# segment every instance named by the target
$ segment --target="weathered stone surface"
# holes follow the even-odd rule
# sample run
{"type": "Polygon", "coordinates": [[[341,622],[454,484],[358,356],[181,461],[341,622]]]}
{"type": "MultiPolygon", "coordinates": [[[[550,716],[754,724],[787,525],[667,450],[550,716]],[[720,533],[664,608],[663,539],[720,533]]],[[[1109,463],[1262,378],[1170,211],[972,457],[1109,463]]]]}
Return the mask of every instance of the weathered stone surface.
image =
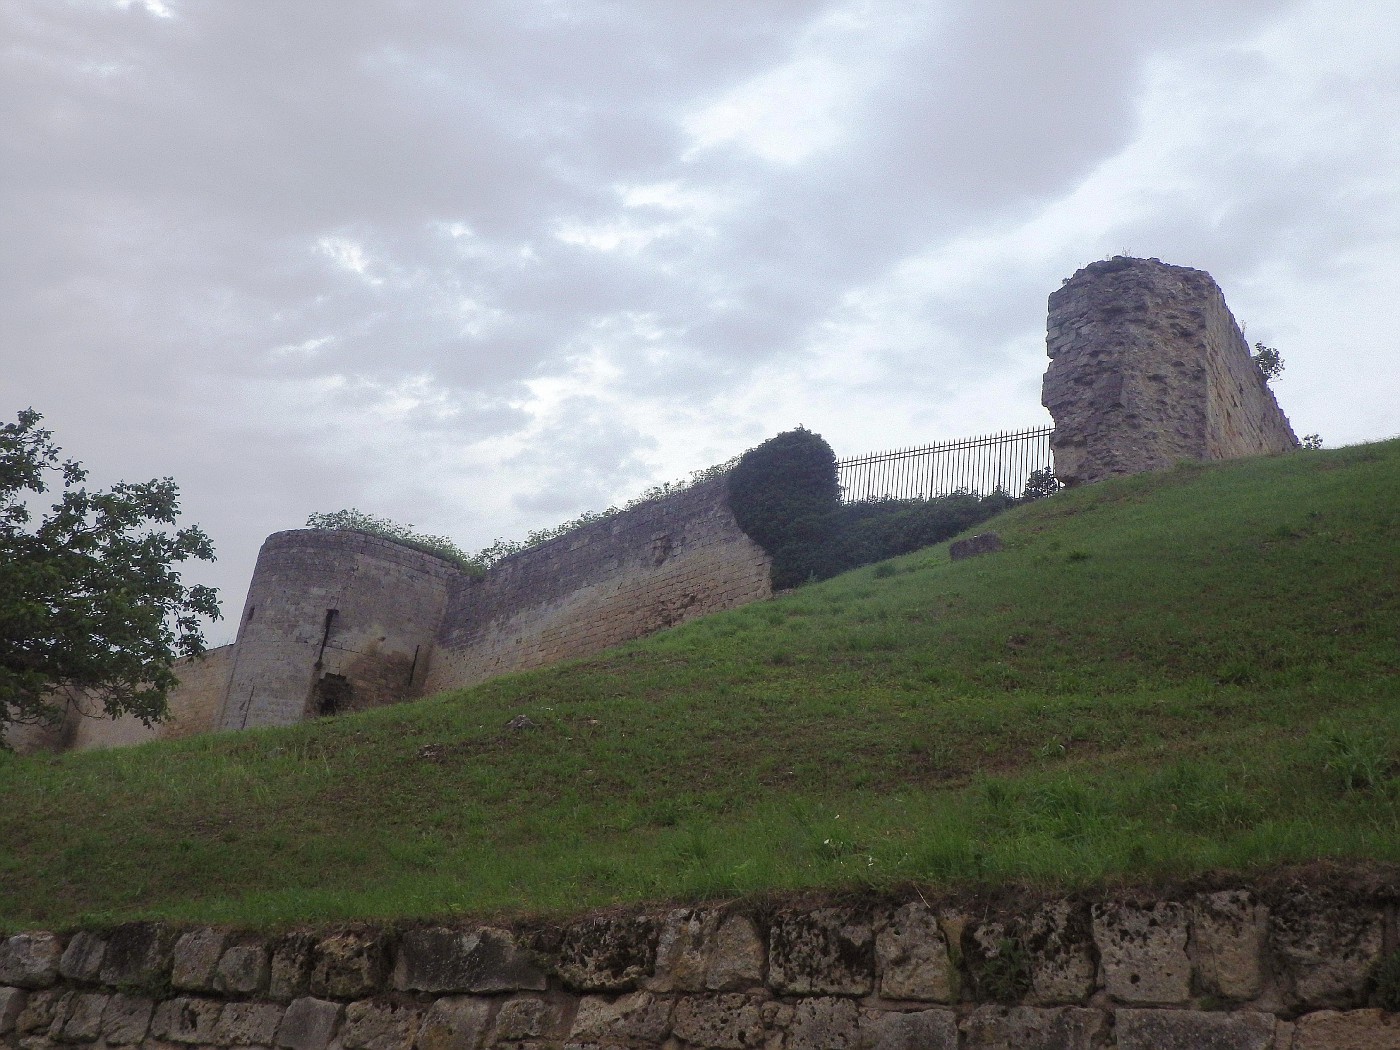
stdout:
{"type": "Polygon", "coordinates": [[[321,939],[315,945],[309,983],[312,996],[347,999],[371,996],[382,989],[388,969],[388,948],[385,936],[379,932],[346,932],[321,939]]]}
{"type": "Polygon", "coordinates": [[[681,999],[675,1008],[674,1035],[687,1044],[712,1050],[740,1050],[761,1045],[763,1041],[763,1017],[759,1001],[741,994],[720,994],[704,996],[688,996],[681,999]]]}
{"type": "Polygon", "coordinates": [[[1276,1021],[1272,1015],[1254,1012],[1206,1012],[1187,1010],[1151,1010],[1124,1008],[1116,1011],[1115,1034],[1118,1050],[1271,1050],[1275,1047],[1276,1021]]]}
{"type": "Polygon", "coordinates": [[[490,1000],[461,996],[438,999],[426,1012],[417,1036],[417,1050],[474,1050],[481,1046],[490,1021],[490,1000]]]}
{"type": "Polygon", "coordinates": [[[9,937],[0,943],[0,984],[31,989],[50,987],[57,979],[62,947],[57,937],[49,932],[26,932],[9,937]]]}
{"type": "Polygon", "coordinates": [[[1400,1050],[1400,1014],[1386,1012],[1376,1008],[1341,1012],[1326,1010],[1304,1015],[1297,1020],[1291,1050],[1400,1050]]]}
{"type": "Polygon", "coordinates": [[[110,1046],[131,1046],[141,1043],[148,1033],[156,1002],[149,998],[115,993],[111,998],[102,1017],[102,1038],[110,1046]]]}
{"type": "Polygon", "coordinates": [[[598,996],[585,996],[579,1002],[569,1037],[575,1041],[625,1044],[632,1041],[659,1042],[665,1039],[670,1030],[672,1006],[669,1000],[660,999],[648,992],[635,992],[613,1000],[598,996]]]}
{"type": "Polygon", "coordinates": [[[0,987],[0,1035],[4,1035],[14,1030],[16,1022],[24,1008],[26,999],[26,992],[20,988],[12,987],[0,987]]]}
{"type": "Polygon", "coordinates": [[[266,945],[259,943],[232,945],[223,952],[213,973],[213,987],[219,992],[229,995],[251,995],[263,991],[269,981],[270,969],[269,952],[266,945]]]}
{"type": "Polygon", "coordinates": [[[963,956],[974,999],[983,1002],[1010,1003],[1021,1001],[1030,987],[1030,960],[1016,928],[1019,924],[992,920],[965,925],[962,941],[963,956]]]}
{"type": "Polygon", "coordinates": [[[485,928],[468,932],[440,929],[407,931],[400,939],[392,980],[394,989],[432,992],[498,992],[546,989],[547,976],[519,946],[509,931],[485,928]]]}
{"type": "Polygon", "coordinates": [[[1308,1008],[1358,1005],[1363,999],[1367,978],[1382,952],[1384,927],[1383,914],[1378,908],[1355,905],[1346,900],[1332,900],[1308,891],[1297,891],[1278,903],[1270,919],[1271,941],[1277,966],[1287,981],[1293,1003],[1308,1008]]]}
{"type": "Polygon", "coordinates": [[[816,997],[799,1000],[793,1007],[791,1021],[787,1027],[784,1043],[785,1050],[847,1050],[858,1046],[860,1011],[856,1003],[851,999],[828,997],[816,997]]]}
{"type": "Polygon", "coordinates": [[[1129,1004],[1182,1004],[1189,998],[1191,969],[1186,950],[1188,927],[1185,909],[1175,902],[1159,902],[1150,907],[1126,903],[1096,904],[1092,910],[1093,937],[1100,954],[1101,984],[1114,999],[1129,1004]]]}
{"type": "Polygon", "coordinates": [[[1052,1008],[985,1006],[976,1009],[960,1023],[965,1050],[1089,1050],[1106,1021],[1100,1011],[1073,1007],[1052,1008]]]}
{"type": "Polygon", "coordinates": [[[657,937],[656,922],[649,916],[590,917],[572,925],[566,930],[558,955],[558,974],[567,986],[582,991],[629,991],[653,972],[657,937]]]}
{"type": "Polygon", "coordinates": [[[336,1031],[344,1010],[339,1004],[310,997],[302,997],[289,1004],[277,1031],[276,1044],[288,1050],[325,1050],[336,1031]]]}
{"type": "Polygon", "coordinates": [[[712,991],[728,991],[749,988],[763,981],[764,943],[750,919],[742,915],[730,914],[721,921],[710,945],[705,972],[705,987],[712,991]]]}
{"type": "Polygon", "coordinates": [[[1005,548],[999,535],[995,532],[986,532],[953,542],[949,548],[950,560],[956,561],[1001,551],[1005,548]]]}
{"type": "Polygon", "coordinates": [[[219,1001],[182,997],[164,1001],[157,1005],[150,1026],[150,1032],[155,1038],[182,1044],[211,1044],[223,1005],[219,1001]]]}
{"type": "Polygon", "coordinates": [[[704,990],[707,967],[707,941],[717,929],[720,918],[719,912],[694,909],[676,909],[664,916],[659,925],[653,977],[646,983],[649,989],[658,992],[685,991],[695,992],[704,990]]]}
{"type": "Polygon", "coordinates": [[[769,985],[781,993],[801,995],[867,995],[874,989],[874,937],[870,919],[843,908],[828,908],[805,912],[787,912],[778,917],[770,930],[769,985]]]}
{"type": "Polygon", "coordinates": [[[1052,360],[1043,380],[1042,401],[1056,422],[1052,441],[1056,477],[1070,485],[1169,467],[1181,460],[1220,459],[1293,450],[1299,446],[1265,379],[1250,358],[1249,348],[1209,273],[1155,260],[1120,257],[1087,265],[1050,296],[1046,351],[1052,360]]]}
{"type": "Polygon", "coordinates": [[[946,1003],[954,1001],[957,994],[957,984],[946,941],[934,913],[923,902],[913,902],[900,907],[876,935],[875,956],[880,995],[885,998],[946,1003]]]}
{"type": "Polygon", "coordinates": [[[285,1007],[278,1004],[247,1002],[235,1002],[226,1004],[216,1025],[213,1042],[221,1046],[255,1046],[266,1047],[272,1045],[285,1012],[285,1007]]]}
{"type": "Polygon", "coordinates": [[[50,990],[30,992],[24,999],[23,1006],[15,1021],[15,1030],[20,1036],[38,1032],[48,1032],[65,994],[50,990]]]}
{"type": "Polygon", "coordinates": [[[912,1012],[885,1012],[867,1011],[862,1015],[859,1046],[864,1050],[958,1050],[958,1026],[956,1014],[948,1010],[923,1010],[912,1012]]]}
{"type": "Polygon", "coordinates": [[[560,1015],[558,1008],[538,997],[523,997],[502,1003],[497,1014],[492,1033],[492,1043],[511,1042],[548,1036],[559,1023],[560,1015]]]}
{"type": "Polygon", "coordinates": [[[59,964],[59,974],[66,979],[87,982],[94,982],[98,980],[107,946],[106,940],[94,933],[86,931],[79,931],[72,936],[65,948],[59,964]]]}
{"type": "Polygon", "coordinates": [[[349,1004],[346,1008],[340,1040],[345,1050],[411,1050],[421,1022],[421,1012],[418,1008],[380,1001],[363,1001],[349,1004]]]}
{"type": "Polygon", "coordinates": [[[1263,991],[1263,971],[1262,964],[1268,911],[1245,890],[1230,890],[1196,896],[1190,903],[1191,935],[1190,952],[1200,990],[1210,996],[1244,1002],[1255,998],[1263,991]]]}
{"type": "Polygon", "coordinates": [[[138,922],[121,925],[110,935],[100,974],[101,983],[118,988],[155,988],[165,984],[170,974],[175,936],[174,932],[162,923],[138,922]]]}
{"type": "Polygon", "coordinates": [[[281,938],[273,944],[270,971],[268,996],[276,1000],[286,1002],[306,995],[309,990],[316,938],[306,933],[294,933],[281,938]]]}
{"type": "Polygon", "coordinates": [[[1026,926],[1024,939],[1028,965],[1029,987],[1026,997],[1027,1004],[1044,1006],[1083,1003],[1094,992],[1096,969],[1088,911],[1067,900],[1059,900],[1043,906],[1033,914],[1026,926]]]}
{"type": "Polygon", "coordinates": [[[178,990],[207,991],[212,989],[214,973],[229,939],[228,932],[211,928],[198,928],[187,932],[180,936],[174,945],[171,978],[171,986],[178,990]]]}
{"type": "Polygon", "coordinates": [[[106,993],[80,993],[74,992],[65,995],[61,1006],[49,1031],[50,1038],[62,1042],[92,1042],[100,1036],[102,1017],[110,998],[106,993]]]}

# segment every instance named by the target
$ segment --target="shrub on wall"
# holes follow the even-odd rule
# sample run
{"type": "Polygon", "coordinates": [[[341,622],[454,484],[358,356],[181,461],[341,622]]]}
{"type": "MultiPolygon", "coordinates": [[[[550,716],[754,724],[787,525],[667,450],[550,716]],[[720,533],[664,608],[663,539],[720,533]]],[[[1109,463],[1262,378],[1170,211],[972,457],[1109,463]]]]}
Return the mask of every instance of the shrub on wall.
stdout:
{"type": "Polygon", "coordinates": [[[772,581],[775,588],[793,587],[810,579],[830,577],[831,540],[841,499],[835,456],[830,446],[818,435],[800,428],[780,434],[745,452],[728,476],[731,511],[742,530],[765,550],[773,560],[772,581]]]}

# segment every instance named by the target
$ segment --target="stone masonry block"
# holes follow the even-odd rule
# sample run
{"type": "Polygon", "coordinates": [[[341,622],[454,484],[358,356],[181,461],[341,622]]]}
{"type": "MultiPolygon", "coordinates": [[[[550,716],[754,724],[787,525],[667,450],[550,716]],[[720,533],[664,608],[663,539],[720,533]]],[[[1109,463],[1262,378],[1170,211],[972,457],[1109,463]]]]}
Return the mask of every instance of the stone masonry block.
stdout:
{"type": "Polygon", "coordinates": [[[1118,1050],[1274,1050],[1277,1024],[1273,1015],[1256,1012],[1205,1012],[1189,1010],[1153,1010],[1124,1008],[1116,1011],[1115,1030],[1118,1050]]]}
{"type": "Polygon", "coordinates": [[[65,996],[70,993],[59,993],[53,990],[34,991],[24,997],[23,1006],[14,1023],[14,1031],[21,1036],[37,1032],[47,1032],[56,1016],[65,996]]]}
{"type": "Polygon", "coordinates": [[[102,1016],[108,1005],[110,995],[99,993],[71,993],[65,996],[65,1005],[55,1019],[49,1033],[51,1038],[61,1042],[94,1042],[101,1033],[102,1016]]]}
{"type": "Polygon", "coordinates": [[[1028,959],[1030,987],[1026,997],[1027,1004],[1045,1006],[1084,1003],[1095,990],[1096,966],[1088,910],[1065,900],[1058,900],[1042,906],[1026,922],[1024,938],[1028,959]]]}
{"type": "Polygon", "coordinates": [[[223,1005],[215,1000],[192,998],[176,998],[162,1002],[156,1007],[151,1023],[151,1034],[158,1039],[174,1043],[208,1045],[213,1042],[213,1036],[223,1005]]]}
{"type": "Polygon", "coordinates": [[[855,1001],[845,998],[815,997],[800,1000],[795,1004],[783,1044],[786,1050],[854,1050],[859,1044],[860,1011],[855,1001]]]}
{"type": "Polygon", "coordinates": [[[1291,1050],[1400,1050],[1400,1014],[1374,1009],[1366,1009],[1342,1012],[1326,1010],[1304,1015],[1298,1019],[1291,1050]]]}
{"type": "Polygon", "coordinates": [[[558,974],[567,986],[582,991],[629,991],[653,973],[657,938],[656,922],[650,916],[604,917],[585,918],[566,929],[558,955],[558,974]]]}
{"type": "Polygon", "coordinates": [[[213,976],[213,987],[221,993],[231,995],[250,995],[260,993],[267,987],[270,971],[269,949],[262,943],[237,944],[227,948],[220,958],[213,976]]]}
{"type": "Polygon", "coordinates": [[[958,1050],[958,1026],[956,1014],[949,1010],[922,1010],[913,1012],[867,1011],[862,1016],[860,1046],[865,1050],[958,1050]]]}
{"type": "Polygon", "coordinates": [[[315,946],[309,984],[313,996],[347,999],[369,996],[381,991],[388,968],[388,946],[386,937],[380,932],[345,932],[320,939],[315,946]]]}
{"type": "Polygon", "coordinates": [[[421,1011],[416,1007],[378,1001],[361,1001],[347,1005],[340,1040],[345,1050],[411,1050],[421,1022],[421,1011]]]}
{"type": "Polygon", "coordinates": [[[660,999],[648,992],[634,992],[613,1000],[598,996],[586,996],[579,1001],[569,1038],[574,1041],[628,1045],[635,1042],[661,1043],[669,1033],[672,1009],[670,1000],[660,999]]]}
{"type": "Polygon", "coordinates": [[[491,1005],[489,1000],[462,996],[438,999],[426,1012],[417,1036],[417,1050],[475,1050],[482,1045],[490,1021],[491,1005]]]}
{"type": "Polygon", "coordinates": [[[1086,1050],[1096,1045],[1098,1035],[1104,1027],[1105,1017],[1100,1011],[1073,1007],[1055,1008],[982,1006],[976,1009],[961,1022],[965,1050],[1086,1050]]]}
{"type": "Polygon", "coordinates": [[[653,977],[647,984],[648,989],[659,992],[684,991],[700,991],[704,989],[707,963],[706,954],[706,942],[716,929],[720,918],[718,912],[696,909],[676,909],[664,916],[659,925],[653,977]]]}
{"type": "Polygon", "coordinates": [[[56,936],[47,932],[28,932],[14,935],[0,943],[0,984],[31,989],[50,987],[56,981],[62,952],[61,944],[56,936]]]}
{"type": "Polygon", "coordinates": [[[1263,955],[1268,912],[1248,891],[1231,890],[1198,895],[1190,904],[1192,934],[1190,954],[1194,963],[1198,986],[1205,994],[1234,1001],[1248,1001],[1259,996],[1263,988],[1263,955]]]}
{"type": "Polygon", "coordinates": [[[723,918],[709,945],[705,973],[705,987],[712,991],[731,991],[750,987],[762,983],[765,953],[763,940],[748,917],[732,914],[723,918]]]}
{"type": "Polygon", "coordinates": [[[1108,994],[1120,1002],[1135,1004],[1182,1004],[1189,998],[1191,970],[1186,948],[1188,930],[1186,910],[1175,902],[1159,902],[1150,907],[1126,903],[1107,903],[1095,905],[1092,910],[1093,937],[1100,953],[1101,981],[1108,994]]]}
{"type": "Polygon", "coordinates": [[[950,960],[947,942],[931,909],[921,902],[913,902],[900,907],[876,935],[875,956],[880,994],[883,998],[947,1003],[955,1000],[957,992],[956,976],[950,960]]]}
{"type": "Polygon", "coordinates": [[[1297,891],[1276,904],[1270,922],[1270,935],[1275,961],[1289,983],[1292,1002],[1307,1008],[1359,1005],[1363,998],[1367,979],[1383,949],[1384,919],[1380,908],[1356,904],[1344,898],[1334,900],[1309,891],[1297,891]]]}
{"type": "Polygon", "coordinates": [[[401,936],[391,986],[399,991],[450,992],[502,992],[546,989],[547,977],[508,931],[488,928],[467,932],[439,929],[408,931],[401,936]]]}
{"type": "Polygon", "coordinates": [[[270,1047],[274,1041],[286,1009],[281,1004],[249,1002],[234,1002],[226,1004],[215,1028],[213,1042],[220,1046],[243,1046],[270,1047]]]}
{"type": "Polygon", "coordinates": [[[106,939],[87,931],[79,931],[72,936],[65,948],[59,964],[59,975],[69,980],[88,982],[94,982],[98,980],[107,947],[106,939]]]}
{"type": "Polygon", "coordinates": [[[314,937],[305,933],[292,933],[277,940],[272,947],[268,996],[283,1003],[306,995],[309,990],[315,943],[314,937]]]}
{"type": "Polygon", "coordinates": [[[171,986],[177,990],[207,991],[212,989],[214,972],[229,939],[228,932],[212,928],[199,928],[183,933],[175,943],[172,959],[171,986]]]}
{"type": "Polygon", "coordinates": [[[0,1037],[14,1030],[17,1020],[24,1009],[26,998],[26,992],[20,988],[12,987],[0,987],[0,1037]]]}
{"type": "Polygon", "coordinates": [[[709,996],[686,996],[677,1003],[674,1020],[674,1036],[687,1044],[712,1050],[742,1050],[763,1045],[763,1018],[759,1002],[743,994],[721,994],[709,996]]]}
{"type": "Polygon", "coordinates": [[[277,1031],[276,1045],[287,1050],[326,1050],[340,1022],[343,1010],[339,1004],[310,997],[302,997],[289,1004],[277,1031]]]}
{"type": "Polygon", "coordinates": [[[491,1038],[491,1044],[541,1038],[551,1034],[560,1021],[560,1010],[542,998],[526,997],[507,1001],[502,1003],[497,1014],[491,1038]]]}
{"type": "Polygon", "coordinates": [[[827,908],[806,912],[789,912],[779,916],[770,930],[769,985],[779,993],[801,995],[868,995],[873,990],[875,954],[872,925],[868,919],[847,909],[827,908]]]}
{"type": "Polygon", "coordinates": [[[154,1001],[150,998],[120,994],[112,995],[102,1018],[102,1039],[110,1046],[134,1046],[142,1042],[147,1035],[155,1007],[154,1001]]]}
{"type": "Polygon", "coordinates": [[[170,975],[175,939],[174,931],[162,923],[148,922],[122,924],[109,937],[100,973],[101,983],[117,988],[154,988],[163,985],[170,975]]]}

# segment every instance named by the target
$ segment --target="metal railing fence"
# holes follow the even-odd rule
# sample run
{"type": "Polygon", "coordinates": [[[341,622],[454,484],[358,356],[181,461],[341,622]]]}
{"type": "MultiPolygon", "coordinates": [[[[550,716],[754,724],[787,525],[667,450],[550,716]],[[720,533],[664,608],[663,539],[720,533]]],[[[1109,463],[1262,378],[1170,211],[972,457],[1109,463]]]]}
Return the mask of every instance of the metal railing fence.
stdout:
{"type": "Polygon", "coordinates": [[[838,459],[837,468],[844,503],[885,498],[902,499],[927,498],[962,490],[986,495],[997,489],[1020,496],[1032,471],[1054,467],[1050,446],[1051,425],[1019,430],[838,459]]]}

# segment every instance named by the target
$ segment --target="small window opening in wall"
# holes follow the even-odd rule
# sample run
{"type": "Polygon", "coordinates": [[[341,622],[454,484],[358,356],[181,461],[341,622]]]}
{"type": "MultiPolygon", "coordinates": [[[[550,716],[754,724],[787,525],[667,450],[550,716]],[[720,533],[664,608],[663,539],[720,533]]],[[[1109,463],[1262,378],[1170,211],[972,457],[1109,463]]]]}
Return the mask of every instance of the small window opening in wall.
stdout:
{"type": "Polygon", "coordinates": [[[318,714],[324,716],[332,716],[348,710],[353,696],[353,687],[345,676],[328,672],[317,681],[315,693],[315,706],[318,714]]]}

